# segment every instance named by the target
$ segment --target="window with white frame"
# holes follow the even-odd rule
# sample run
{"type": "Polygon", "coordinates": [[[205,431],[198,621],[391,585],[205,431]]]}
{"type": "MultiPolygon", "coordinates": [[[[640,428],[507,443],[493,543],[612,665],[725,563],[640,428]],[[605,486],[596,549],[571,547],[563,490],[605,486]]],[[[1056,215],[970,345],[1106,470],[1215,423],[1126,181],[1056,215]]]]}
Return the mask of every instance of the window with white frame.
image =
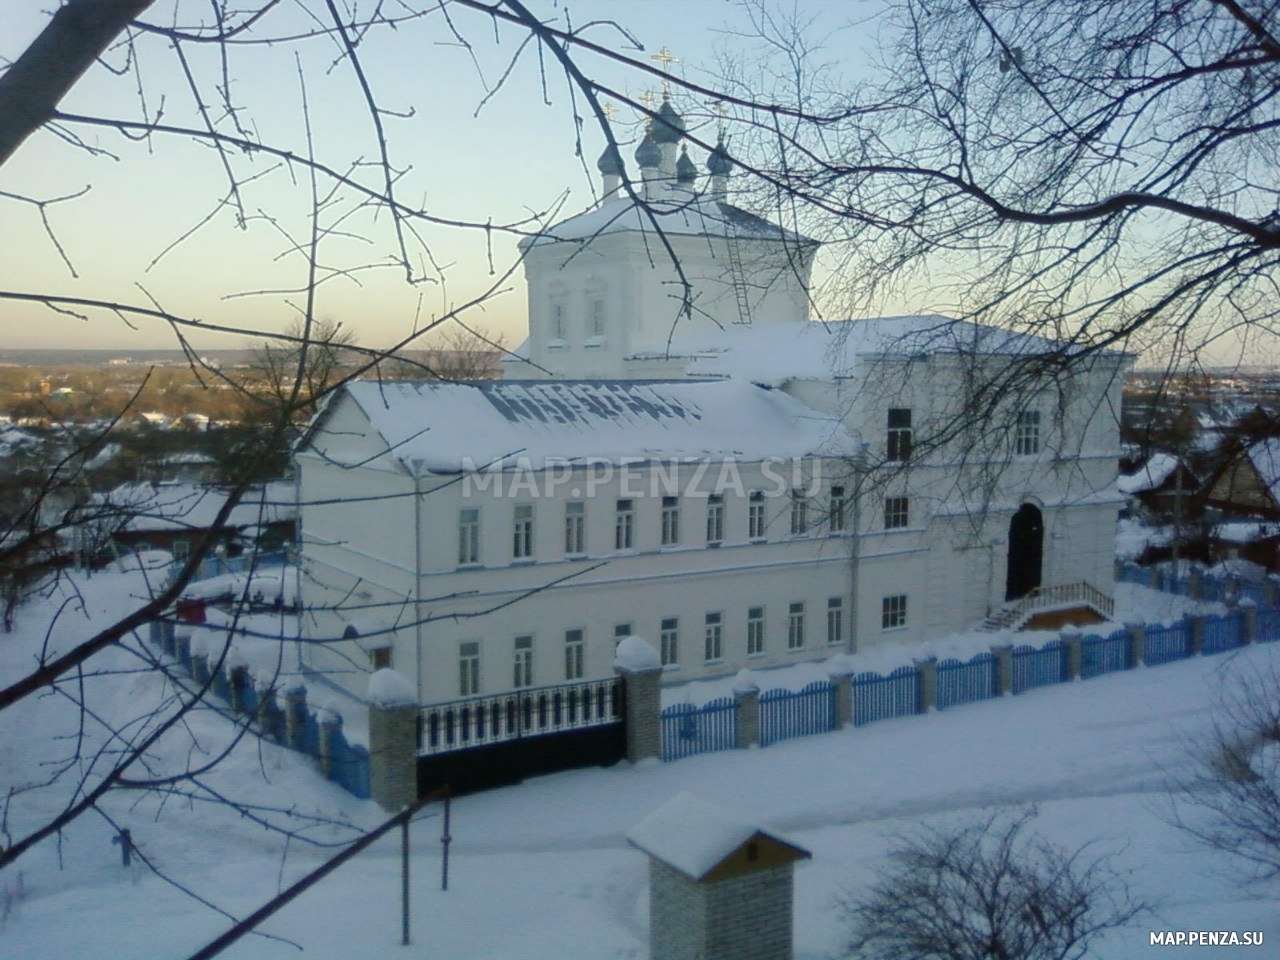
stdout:
{"type": "Polygon", "coordinates": [[[465,508],[460,511],[459,520],[458,561],[459,565],[476,564],[480,562],[480,512],[478,508],[465,508]]]}
{"type": "Polygon", "coordinates": [[[183,563],[190,557],[191,544],[189,540],[183,539],[174,539],[171,544],[173,556],[175,562],[183,563]]]}
{"type": "Polygon", "coordinates": [[[584,674],[585,652],[584,631],[580,629],[566,630],[564,651],[565,665],[565,680],[575,680],[583,678],[584,674]]]}
{"type": "Polygon", "coordinates": [[[833,597],[828,599],[827,610],[827,642],[832,645],[843,643],[843,616],[844,606],[842,597],[833,597]]]}
{"type": "Polygon", "coordinates": [[[480,645],[478,641],[460,642],[459,649],[459,695],[464,697],[478,695],[481,689],[480,676],[480,645]]]}
{"type": "Polygon", "coordinates": [[[722,643],[722,615],[718,611],[705,614],[705,630],[704,659],[709,662],[721,660],[723,656],[722,643]]]}
{"type": "Polygon", "coordinates": [[[792,491],[791,496],[790,525],[790,531],[792,535],[802,535],[808,533],[808,500],[801,491],[792,491]]]}
{"type": "Polygon", "coordinates": [[[724,497],[719,494],[713,494],[708,496],[706,526],[706,540],[708,544],[718,544],[723,541],[724,533],[724,497]]]}
{"type": "Polygon", "coordinates": [[[621,499],[616,501],[615,524],[615,550],[628,550],[633,548],[634,505],[632,499],[621,499]]]}
{"type": "Polygon", "coordinates": [[[569,556],[575,556],[585,554],[585,520],[586,504],[582,501],[570,501],[565,504],[565,553],[569,556]]]}
{"type": "Polygon", "coordinates": [[[884,526],[886,530],[907,528],[909,524],[909,497],[886,497],[884,501],[884,526]]]}
{"type": "Polygon", "coordinates": [[[677,665],[679,656],[678,633],[678,618],[671,617],[661,619],[660,630],[660,651],[661,661],[664,666],[677,665]]]}
{"type": "Polygon", "coordinates": [[[844,487],[840,485],[833,485],[830,490],[829,509],[829,530],[834,533],[843,531],[847,529],[847,509],[848,505],[844,487]]]}
{"type": "Polygon", "coordinates": [[[1034,455],[1040,452],[1040,412],[1036,410],[1023,410],[1018,415],[1015,432],[1015,455],[1034,455]]]}
{"type": "Polygon", "coordinates": [[[907,623],[907,595],[885,596],[882,601],[882,629],[890,629],[904,627],[907,623]]]}
{"type": "Polygon", "coordinates": [[[903,462],[909,459],[912,451],[912,410],[908,408],[890,408],[887,413],[887,461],[903,462]]]}
{"type": "Polygon", "coordinates": [[[678,497],[665,495],[662,499],[661,520],[661,545],[666,546],[675,545],[680,542],[680,507],[678,497]]]}
{"type": "Polygon", "coordinates": [[[748,516],[749,524],[749,539],[757,541],[765,540],[766,534],[766,520],[764,496],[762,491],[752,491],[749,496],[748,516]]]}
{"type": "Polygon", "coordinates": [[[391,647],[379,647],[369,651],[371,666],[374,671],[391,668],[393,664],[391,647]]]}
{"type": "Polygon", "coordinates": [[[515,638],[513,642],[513,687],[518,689],[533,686],[533,636],[521,636],[515,638]]]}
{"type": "Polygon", "coordinates": [[[748,609],[746,635],[748,656],[756,656],[764,653],[765,645],[765,623],[763,607],[752,607],[748,609]]]}
{"type": "Polygon", "coordinates": [[[803,648],[805,640],[804,631],[804,602],[794,602],[789,605],[788,634],[788,649],[794,650],[803,648]]]}
{"type": "Polygon", "coordinates": [[[515,505],[514,512],[513,541],[513,549],[512,554],[514,559],[525,559],[533,556],[533,504],[515,505]]]}

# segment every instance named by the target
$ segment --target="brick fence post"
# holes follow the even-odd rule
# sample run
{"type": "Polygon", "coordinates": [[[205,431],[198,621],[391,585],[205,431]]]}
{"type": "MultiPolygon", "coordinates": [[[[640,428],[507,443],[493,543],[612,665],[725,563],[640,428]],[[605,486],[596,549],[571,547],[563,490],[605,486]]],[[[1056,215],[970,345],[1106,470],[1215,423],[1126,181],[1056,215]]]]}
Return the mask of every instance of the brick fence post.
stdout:
{"type": "Polygon", "coordinates": [[[1197,565],[1192,565],[1190,572],[1188,590],[1188,597],[1191,599],[1201,599],[1203,592],[1203,569],[1197,565]]]}
{"type": "Polygon", "coordinates": [[[851,660],[844,656],[838,656],[828,663],[828,676],[834,687],[834,717],[835,729],[842,729],[852,725],[854,716],[853,693],[853,683],[854,671],[851,660]]]}
{"type": "Polygon", "coordinates": [[[639,637],[631,636],[622,640],[616,649],[614,665],[615,673],[621,677],[625,688],[626,758],[632,762],[661,756],[661,710],[660,681],[663,669],[659,655],[649,643],[639,637]]]}
{"type": "MultiPolygon", "coordinates": [[[[407,678],[392,669],[380,669],[371,676],[369,684],[369,761],[371,797],[389,812],[399,811],[417,799],[417,723],[419,708],[415,689],[407,678]]],[[[322,744],[329,742],[327,737],[322,737],[322,744]]]]}
{"type": "Polygon", "coordinates": [[[1161,572],[1159,568],[1154,566],[1148,569],[1148,585],[1150,589],[1156,590],[1160,590],[1161,582],[1161,572]]]}
{"type": "Polygon", "coordinates": [[[190,662],[191,676],[194,682],[199,685],[205,685],[209,680],[210,675],[209,668],[209,661],[208,654],[203,651],[191,654],[190,662]]]}
{"type": "Polygon", "coordinates": [[[914,665],[919,676],[917,713],[922,714],[935,712],[936,708],[937,686],[937,660],[935,656],[922,660],[915,660],[914,665]]]}
{"type": "Polygon", "coordinates": [[[1066,681],[1075,682],[1082,680],[1083,651],[1082,642],[1082,632],[1079,627],[1072,625],[1067,625],[1060,632],[1060,638],[1066,650],[1066,681]]]}
{"type": "Polygon", "coordinates": [[[284,691],[285,709],[285,742],[291,748],[299,751],[302,747],[303,730],[307,717],[306,688],[299,684],[293,684],[284,691]]]}
{"type": "Polygon", "coordinates": [[[1128,638],[1127,668],[1132,669],[1145,665],[1143,660],[1146,628],[1144,623],[1125,623],[1125,628],[1128,638]]]}
{"type": "Polygon", "coordinates": [[[230,705],[233,712],[238,715],[245,713],[245,700],[244,693],[251,681],[249,675],[248,667],[242,663],[231,668],[229,678],[230,705]]]}
{"type": "Polygon", "coordinates": [[[179,632],[175,632],[173,646],[173,655],[178,662],[185,668],[189,668],[192,633],[189,629],[179,632]]]}
{"type": "Polygon", "coordinates": [[[171,656],[175,655],[175,626],[172,620],[164,620],[160,622],[161,649],[167,654],[171,656]]]}
{"type": "Polygon", "coordinates": [[[737,748],[742,749],[760,746],[760,688],[749,670],[742,670],[735,678],[732,690],[737,706],[737,748]]]}
{"type": "Polygon", "coordinates": [[[1199,656],[1203,653],[1205,618],[1201,615],[1190,614],[1186,616],[1188,635],[1188,656],[1199,656]]]}
{"type": "Polygon", "coordinates": [[[997,696],[1011,696],[1013,691],[1013,662],[1012,658],[1013,650],[1011,645],[992,646],[991,650],[996,662],[997,696]]]}
{"type": "Polygon", "coordinates": [[[1241,646],[1251,644],[1256,640],[1258,632],[1258,611],[1256,602],[1248,596],[1240,600],[1239,607],[1241,614],[1241,646]]]}

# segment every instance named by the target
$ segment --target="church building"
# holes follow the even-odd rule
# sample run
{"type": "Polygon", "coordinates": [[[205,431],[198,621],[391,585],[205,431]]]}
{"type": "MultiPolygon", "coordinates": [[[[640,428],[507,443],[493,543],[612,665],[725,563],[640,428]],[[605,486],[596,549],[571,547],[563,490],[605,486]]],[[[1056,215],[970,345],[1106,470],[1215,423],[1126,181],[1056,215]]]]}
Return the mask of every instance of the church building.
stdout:
{"type": "Polygon", "coordinates": [[[1033,596],[1051,594],[1101,604],[1111,592],[1121,374],[1131,358],[1119,353],[1079,354],[1066,366],[1064,344],[933,315],[818,322],[810,318],[809,276],[819,244],[731,203],[731,159],[720,143],[700,176],[684,145],[684,122],[665,99],[634,157],[640,176],[627,180],[616,148],[601,156],[602,202],[521,243],[528,285],[529,339],[506,361],[500,382],[355,381],[333,397],[297,447],[304,658],[344,686],[362,693],[369,670],[391,665],[413,681],[423,705],[610,676],[618,640],[639,635],[658,651],[670,683],[902,644],[966,628],[1033,596]]]}

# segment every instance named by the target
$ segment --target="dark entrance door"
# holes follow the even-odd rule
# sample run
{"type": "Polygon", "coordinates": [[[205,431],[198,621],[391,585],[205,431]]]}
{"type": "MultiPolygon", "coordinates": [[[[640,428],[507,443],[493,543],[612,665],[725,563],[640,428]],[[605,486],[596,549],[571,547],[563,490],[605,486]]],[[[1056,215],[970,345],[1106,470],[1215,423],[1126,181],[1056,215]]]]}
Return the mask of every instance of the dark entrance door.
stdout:
{"type": "Polygon", "coordinates": [[[1040,510],[1031,504],[1023,504],[1012,518],[1009,529],[1006,592],[1006,601],[1019,599],[1041,584],[1043,541],[1043,522],[1040,510]]]}

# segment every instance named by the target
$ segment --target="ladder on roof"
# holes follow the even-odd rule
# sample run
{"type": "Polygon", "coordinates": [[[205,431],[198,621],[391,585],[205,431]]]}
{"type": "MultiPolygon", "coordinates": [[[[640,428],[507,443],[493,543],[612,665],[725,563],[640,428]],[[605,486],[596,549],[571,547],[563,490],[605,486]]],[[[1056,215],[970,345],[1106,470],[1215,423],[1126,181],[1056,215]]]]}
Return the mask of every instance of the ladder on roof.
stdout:
{"type": "Polygon", "coordinates": [[[751,309],[746,284],[745,272],[743,267],[737,229],[735,224],[726,216],[725,236],[730,270],[730,279],[736,299],[739,319],[735,323],[746,325],[752,324],[751,309]]]}

